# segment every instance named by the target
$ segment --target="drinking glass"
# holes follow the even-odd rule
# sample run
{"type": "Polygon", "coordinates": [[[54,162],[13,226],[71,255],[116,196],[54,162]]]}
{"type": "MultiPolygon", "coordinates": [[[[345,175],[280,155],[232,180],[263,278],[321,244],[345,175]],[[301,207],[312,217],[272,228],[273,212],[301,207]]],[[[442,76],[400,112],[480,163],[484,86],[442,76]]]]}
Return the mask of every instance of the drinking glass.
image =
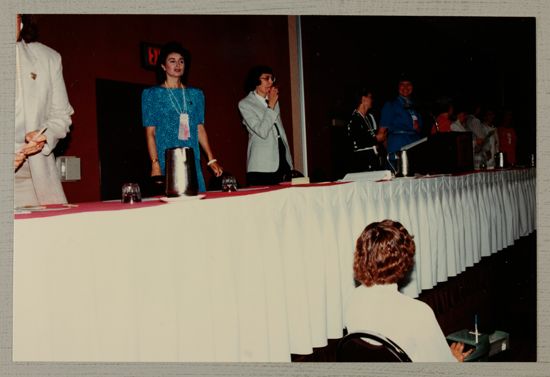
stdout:
{"type": "Polygon", "coordinates": [[[222,191],[225,192],[232,192],[237,191],[237,182],[235,177],[230,175],[222,177],[222,191]]]}
{"type": "Polygon", "coordinates": [[[124,183],[122,186],[122,195],[121,202],[123,203],[127,203],[132,204],[137,202],[141,202],[141,194],[139,185],[136,183],[124,183]]]}

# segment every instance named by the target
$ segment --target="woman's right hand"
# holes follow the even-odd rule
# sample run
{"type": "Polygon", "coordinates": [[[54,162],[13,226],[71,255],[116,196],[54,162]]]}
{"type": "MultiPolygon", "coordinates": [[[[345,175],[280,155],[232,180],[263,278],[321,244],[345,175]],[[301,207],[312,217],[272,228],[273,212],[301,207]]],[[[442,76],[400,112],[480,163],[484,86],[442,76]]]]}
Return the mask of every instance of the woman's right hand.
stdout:
{"type": "Polygon", "coordinates": [[[268,107],[272,109],[274,109],[276,104],[278,100],[278,93],[279,91],[277,87],[273,86],[272,86],[268,94],[268,107]]]}
{"type": "Polygon", "coordinates": [[[18,153],[15,153],[14,162],[14,169],[16,169],[21,165],[22,165],[26,158],[27,158],[25,154],[20,152],[16,152],[18,153]]]}
{"type": "Polygon", "coordinates": [[[151,176],[159,176],[161,175],[161,171],[159,162],[157,161],[153,162],[152,163],[151,172],[151,176]]]}
{"type": "Polygon", "coordinates": [[[471,354],[474,350],[473,348],[467,351],[468,352],[463,352],[464,348],[464,343],[460,342],[455,342],[450,345],[451,352],[456,359],[460,362],[464,362],[464,359],[471,354]]]}

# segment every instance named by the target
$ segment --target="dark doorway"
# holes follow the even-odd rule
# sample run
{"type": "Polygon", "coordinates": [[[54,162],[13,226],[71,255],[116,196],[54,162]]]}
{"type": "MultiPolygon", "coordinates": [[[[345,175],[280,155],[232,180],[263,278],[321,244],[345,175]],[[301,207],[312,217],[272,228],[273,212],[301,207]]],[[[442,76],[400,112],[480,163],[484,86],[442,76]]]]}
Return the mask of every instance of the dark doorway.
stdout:
{"type": "Polygon", "coordinates": [[[148,196],[147,188],[150,171],[150,165],[141,113],[141,92],[149,85],[145,85],[101,79],[96,79],[96,95],[98,127],[98,137],[100,168],[100,186],[101,200],[119,199],[121,195],[121,185],[126,182],[135,182],[140,185],[143,196],[148,196]]]}

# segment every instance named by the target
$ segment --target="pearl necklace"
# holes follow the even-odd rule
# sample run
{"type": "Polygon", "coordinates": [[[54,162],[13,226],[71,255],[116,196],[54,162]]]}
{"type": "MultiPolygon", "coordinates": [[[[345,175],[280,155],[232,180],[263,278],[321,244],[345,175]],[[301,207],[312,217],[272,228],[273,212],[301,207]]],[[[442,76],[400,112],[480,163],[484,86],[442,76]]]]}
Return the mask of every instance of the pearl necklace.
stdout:
{"type": "Polygon", "coordinates": [[[168,89],[168,93],[172,106],[177,113],[181,115],[182,114],[186,114],[187,112],[187,105],[186,98],[185,89],[181,83],[179,83],[178,87],[174,88],[169,87],[167,81],[165,81],[164,84],[166,89],[168,89]],[[178,89],[180,88],[182,89],[183,97],[183,108],[179,106],[178,101],[174,95],[171,89],[178,89]]]}

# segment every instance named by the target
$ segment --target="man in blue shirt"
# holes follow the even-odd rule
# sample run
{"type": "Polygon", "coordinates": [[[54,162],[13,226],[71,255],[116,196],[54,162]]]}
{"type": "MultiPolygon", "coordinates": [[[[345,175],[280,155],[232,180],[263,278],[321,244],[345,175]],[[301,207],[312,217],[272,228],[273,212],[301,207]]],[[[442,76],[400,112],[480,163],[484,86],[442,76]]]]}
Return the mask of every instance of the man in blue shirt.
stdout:
{"type": "Polygon", "coordinates": [[[414,109],[414,105],[410,98],[413,90],[413,84],[408,78],[402,77],[398,84],[398,91],[399,95],[396,99],[386,102],[382,109],[380,121],[380,131],[385,135],[387,142],[387,149],[389,160],[395,160],[395,152],[399,151],[402,147],[418,140],[422,137],[421,131],[422,129],[422,121],[418,112],[414,109]]]}

